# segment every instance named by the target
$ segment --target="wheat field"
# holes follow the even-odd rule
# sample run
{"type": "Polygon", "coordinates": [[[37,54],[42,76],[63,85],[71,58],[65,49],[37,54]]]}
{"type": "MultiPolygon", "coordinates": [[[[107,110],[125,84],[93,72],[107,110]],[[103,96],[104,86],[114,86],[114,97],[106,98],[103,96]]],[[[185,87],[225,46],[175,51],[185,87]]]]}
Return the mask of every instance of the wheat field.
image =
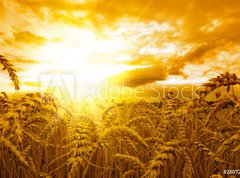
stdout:
{"type": "MultiPolygon", "coordinates": [[[[240,80],[235,74],[225,73],[211,79],[200,88],[195,97],[184,100],[173,97],[171,93],[158,103],[148,102],[143,100],[134,102],[112,102],[108,104],[100,104],[98,109],[99,119],[87,108],[75,107],[61,104],[53,95],[34,92],[20,94],[16,97],[1,91],[0,100],[0,178],[7,178],[100,178],[208,178],[219,178],[229,176],[223,174],[225,170],[236,170],[240,168],[240,99],[234,92],[234,86],[240,84],[240,80]],[[217,99],[213,102],[207,102],[206,97],[213,94],[217,99]],[[226,94],[221,94],[222,90],[226,90],[226,94]]],[[[16,89],[19,89],[19,81],[14,66],[4,57],[0,55],[0,62],[9,75],[16,89]]]]}

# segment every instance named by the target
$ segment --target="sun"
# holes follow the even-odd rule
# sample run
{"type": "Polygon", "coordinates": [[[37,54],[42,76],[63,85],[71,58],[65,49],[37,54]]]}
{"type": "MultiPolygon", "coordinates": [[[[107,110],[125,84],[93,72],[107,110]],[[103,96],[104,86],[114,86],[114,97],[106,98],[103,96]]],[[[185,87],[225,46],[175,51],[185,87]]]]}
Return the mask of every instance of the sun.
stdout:
{"type": "Polygon", "coordinates": [[[34,70],[35,72],[38,71],[40,75],[45,74],[72,74],[76,80],[75,84],[76,83],[78,90],[84,90],[86,85],[99,86],[99,84],[105,82],[108,77],[115,74],[122,72],[127,69],[129,69],[129,66],[121,64],[116,64],[115,58],[121,56],[121,51],[126,45],[126,41],[120,38],[116,39],[106,38],[100,38],[94,31],[86,30],[80,30],[72,29],[67,31],[68,33],[57,34],[62,37],[59,39],[53,39],[48,42],[43,46],[41,47],[35,52],[34,58],[41,62],[37,67],[32,69],[30,72],[34,70]]]}
{"type": "Polygon", "coordinates": [[[49,42],[38,50],[34,56],[36,60],[42,61],[42,60],[50,62],[54,65],[51,70],[54,72],[58,72],[71,71],[82,76],[83,77],[88,80],[91,79],[95,81],[98,81],[119,71],[114,63],[114,56],[120,55],[122,49],[125,45],[125,41],[121,39],[104,39],[100,38],[94,31],[86,30],[80,30],[72,29],[68,33],[63,35],[61,39],[53,40],[49,42]],[[106,58],[110,59],[105,63],[106,58]]]}

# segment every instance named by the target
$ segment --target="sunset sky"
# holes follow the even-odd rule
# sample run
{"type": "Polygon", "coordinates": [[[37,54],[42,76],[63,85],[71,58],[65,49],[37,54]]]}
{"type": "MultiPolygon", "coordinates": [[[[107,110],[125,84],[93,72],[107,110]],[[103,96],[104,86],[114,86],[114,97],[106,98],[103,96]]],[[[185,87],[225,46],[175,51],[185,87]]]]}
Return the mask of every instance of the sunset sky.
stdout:
{"type": "MultiPolygon", "coordinates": [[[[166,1],[156,0],[58,0],[0,0],[0,54],[5,56],[17,67],[22,85],[22,90],[31,90],[39,87],[41,76],[48,74],[73,74],[76,86],[81,86],[85,82],[96,83],[106,79],[114,86],[119,86],[124,82],[124,86],[133,88],[144,85],[175,84],[202,83],[210,77],[215,76],[219,73],[227,71],[240,75],[240,0],[170,0],[166,1]]],[[[6,74],[1,73],[1,90],[8,88],[10,83],[6,74]],[[4,88],[3,84],[8,86],[4,88]]]]}

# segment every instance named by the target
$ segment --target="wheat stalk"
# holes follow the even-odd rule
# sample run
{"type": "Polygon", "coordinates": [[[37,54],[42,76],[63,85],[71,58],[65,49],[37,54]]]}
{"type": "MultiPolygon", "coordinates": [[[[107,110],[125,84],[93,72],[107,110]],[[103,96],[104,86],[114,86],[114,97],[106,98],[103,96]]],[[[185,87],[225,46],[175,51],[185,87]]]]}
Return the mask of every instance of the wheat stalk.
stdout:
{"type": "Polygon", "coordinates": [[[18,77],[16,73],[16,69],[14,67],[4,56],[0,55],[0,63],[2,64],[4,68],[1,70],[7,70],[8,73],[10,78],[12,81],[16,90],[19,90],[20,88],[20,83],[18,77]]]}

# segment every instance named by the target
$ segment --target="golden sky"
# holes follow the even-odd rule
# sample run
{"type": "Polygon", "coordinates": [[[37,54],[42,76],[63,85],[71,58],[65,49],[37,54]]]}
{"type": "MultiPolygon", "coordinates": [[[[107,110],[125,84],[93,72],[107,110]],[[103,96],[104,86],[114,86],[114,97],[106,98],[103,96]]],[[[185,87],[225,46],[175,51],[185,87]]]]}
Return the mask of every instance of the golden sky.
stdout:
{"type": "MultiPolygon", "coordinates": [[[[108,78],[112,84],[119,85],[124,81],[125,86],[132,87],[152,84],[167,83],[171,84],[200,83],[221,72],[227,71],[234,72],[240,75],[240,0],[170,0],[166,1],[154,0],[69,0],[0,0],[0,53],[12,61],[17,67],[19,71],[23,90],[34,88],[43,74],[62,73],[70,73],[75,76],[77,82],[90,81],[96,82],[108,78]]],[[[7,76],[3,82],[9,83],[7,76]]]]}

